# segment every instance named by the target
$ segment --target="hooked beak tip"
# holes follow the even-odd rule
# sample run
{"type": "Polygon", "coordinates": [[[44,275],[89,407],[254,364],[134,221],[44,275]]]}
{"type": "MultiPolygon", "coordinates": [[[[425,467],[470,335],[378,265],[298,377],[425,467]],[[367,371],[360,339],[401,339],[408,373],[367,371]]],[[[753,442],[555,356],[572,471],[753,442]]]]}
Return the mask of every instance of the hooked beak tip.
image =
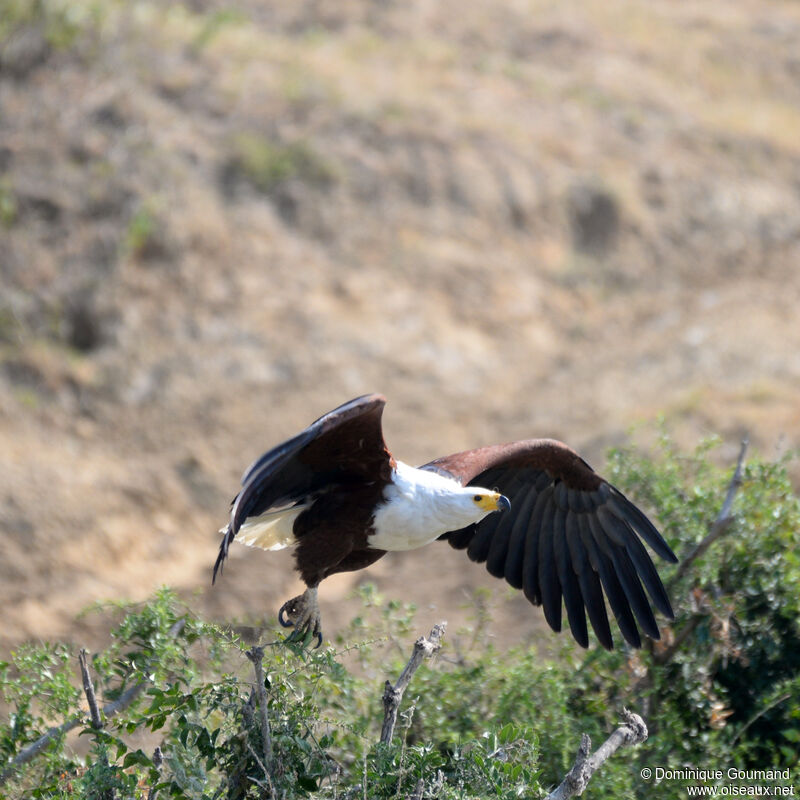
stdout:
{"type": "Polygon", "coordinates": [[[508,498],[503,495],[500,495],[497,501],[497,509],[501,511],[509,511],[511,507],[511,504],[508,498]]]}

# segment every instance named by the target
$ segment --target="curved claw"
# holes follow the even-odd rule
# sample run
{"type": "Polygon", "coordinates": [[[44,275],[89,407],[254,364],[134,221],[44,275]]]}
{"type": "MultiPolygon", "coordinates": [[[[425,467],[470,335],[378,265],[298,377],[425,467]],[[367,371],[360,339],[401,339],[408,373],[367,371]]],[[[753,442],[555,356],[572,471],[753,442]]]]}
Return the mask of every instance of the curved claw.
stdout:
{"type": "Polygon", "coordinates": [[[286,606],[288,605],[288,601],[279,609],[278,616],[278,620],[280,625],[285,628],[294,627],[294,623],[286,614],[286,606]]]}
{"type": "Polygon", "coordinates": [[[316,639],[315,650],[322,645],[322,634],[316,587],[309,587],[304,594],[287,601],[278,611],[278,620],[282,627],[295,629],[284,640],[288,643],[299,643],[308,649],[316,639]]]}

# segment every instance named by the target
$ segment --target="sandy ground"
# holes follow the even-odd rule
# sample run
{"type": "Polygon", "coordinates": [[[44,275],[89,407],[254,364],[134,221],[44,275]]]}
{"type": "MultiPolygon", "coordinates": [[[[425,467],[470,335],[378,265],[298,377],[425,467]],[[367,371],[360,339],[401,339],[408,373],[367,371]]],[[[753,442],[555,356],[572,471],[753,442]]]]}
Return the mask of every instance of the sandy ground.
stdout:
{"type": "MultiPolygon", "coordinates": [[[[177,587],[198,610],[226,620],[270,620],[279,604],[300,589],[288,556],[235,549],[221,583],[209,587],[218,534],[242,470],[254,457],[349,397],[374,390],[386,394],[385,437],[398,457],[413,464],[475,445],[534,436],[555,436],[575,446],[601,471],[607,446],[627,441],[630,425],[662,417],[686,446],[714,432],[726,441],[719,457],[733,459],[743,431],[765,455],[800,444],[800,272],[800,7],[790,2],[685,5],[666,2],[461,3],[240,3],[236,9],[199,0],[186,5],[108,2],[98,15],[78,1],[68,19],[47,1],[42,15],[2,23],[0,36],[0,651],[28,638],[101,639],[103,623],[75,616],[90,603],[109,598],[143,599],[163,583],[177,587]]],[[[356,611],[353,586],[370,579],[388,596],[416,600],[422,628],[443,617],[464,623],[475,586],[495,588],[500,639],[539,636],[541,615],[450,548],[434,544],[426,551],[389,556],[364,573],[334,577],[319,592],[329,633],[340,629],[356,611]]]]}

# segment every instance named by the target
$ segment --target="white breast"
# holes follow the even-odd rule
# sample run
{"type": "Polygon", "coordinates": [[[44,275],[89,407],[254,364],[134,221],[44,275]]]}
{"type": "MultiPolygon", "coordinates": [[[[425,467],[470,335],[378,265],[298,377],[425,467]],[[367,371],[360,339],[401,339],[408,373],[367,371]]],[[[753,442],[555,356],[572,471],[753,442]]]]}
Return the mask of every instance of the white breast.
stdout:
{"type": "Polygon", "coordinates": [[[456,481],[431,471],[417,469],[398,461],[393,476],[393,482],[387,486],[384,495],[385,502],[377,508],[374,519],[375,532],[369,539],[370,547],[390,551],[399,551],[417,548],[434,541],[441,534],[451,530],[456,530],[482,518],[486,513],[466,499],[471,497],[471,492],[456,481]]]}

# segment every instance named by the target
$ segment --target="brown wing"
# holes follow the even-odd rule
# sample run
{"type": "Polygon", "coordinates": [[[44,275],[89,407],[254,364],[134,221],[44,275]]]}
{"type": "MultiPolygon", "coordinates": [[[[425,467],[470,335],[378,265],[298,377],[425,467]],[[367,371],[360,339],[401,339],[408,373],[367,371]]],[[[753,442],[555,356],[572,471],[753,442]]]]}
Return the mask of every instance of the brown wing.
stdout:
{"type": "Polygon", "coordinates": [[[374,483],[389,483],[394,462],[384,443],[381,421],[385,398],[377,393],[357,398],[324,415],[299,434],[260,456],[245,472],[242,479],[242,489],[233,501],[230,518],[214,568],[213,580],[227,555],[228,548],[245,520],[271,510],[304,503],[331,487],[374,483]]]}
{"type": "Polygon", "coordinates": [[[466,549],[472,561],[485,562],[489,572],[521,590],[534,605],[541,605],[551,629],[561,631],[562,597],[573,637],[585,648],[588,644],[586,613],[601,644],[611,650],[613,643],[603,595],[604,591],[625,640],[634,647],[642,645],[637,623],[650,638],[661,637],[645,589],[656,608],[672,620],[674,615],[666,591],[640,537],[665,560],[675,563],[677,559],[669,546],[645,515],[567,446],[554,440],[529,440],[468,451],[435,460],[424,467],[450,474],[465,484],[500,490],[511,502],[511,511],[491,514],[478,523],[443,535],[455,549],[466,549]]]}

